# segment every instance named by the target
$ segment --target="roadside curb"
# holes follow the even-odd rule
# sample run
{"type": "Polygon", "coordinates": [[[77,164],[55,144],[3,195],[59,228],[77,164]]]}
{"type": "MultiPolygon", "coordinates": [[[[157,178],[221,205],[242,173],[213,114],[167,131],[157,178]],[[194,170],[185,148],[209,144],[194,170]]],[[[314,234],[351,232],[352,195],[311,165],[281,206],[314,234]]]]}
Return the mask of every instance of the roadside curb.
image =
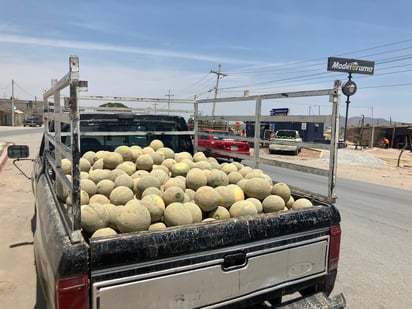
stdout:
{"type": "Polygon", "coordinates": [[[319,158],[322,158],[324,153],[322,149],[320,149],[309,147],[303,146],[305,147],[301,147],[310,151],[311,151],[315,152],[319,154],[319,158]]]}

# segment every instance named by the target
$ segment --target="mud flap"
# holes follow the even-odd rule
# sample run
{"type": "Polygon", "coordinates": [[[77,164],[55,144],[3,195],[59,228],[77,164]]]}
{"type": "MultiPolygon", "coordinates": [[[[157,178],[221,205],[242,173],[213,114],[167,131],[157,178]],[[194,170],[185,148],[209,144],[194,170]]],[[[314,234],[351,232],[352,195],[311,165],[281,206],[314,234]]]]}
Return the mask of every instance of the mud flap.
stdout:
{"type": "Polygon", "coordinates": [[[303,308],[308,309],[341,309],[346,307],[346,302],[344,297],[342,293],[335,296],[329,298],[323,293],[318,293],[311,296],[290,301],[280,305],[271,307],[269,308],[278,309],[299,309],[303,308]]]}

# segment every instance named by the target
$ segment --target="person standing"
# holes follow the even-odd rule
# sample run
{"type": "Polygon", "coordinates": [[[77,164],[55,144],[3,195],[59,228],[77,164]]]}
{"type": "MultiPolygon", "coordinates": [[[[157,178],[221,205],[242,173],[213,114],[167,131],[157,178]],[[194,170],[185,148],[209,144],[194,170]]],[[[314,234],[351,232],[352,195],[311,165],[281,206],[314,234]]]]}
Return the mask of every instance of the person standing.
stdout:
{"type": "Polygon", "coordinates": [[[389,139],[385,136],[383,139],[384,148],[387,149],[389,148],[389,139]]]}

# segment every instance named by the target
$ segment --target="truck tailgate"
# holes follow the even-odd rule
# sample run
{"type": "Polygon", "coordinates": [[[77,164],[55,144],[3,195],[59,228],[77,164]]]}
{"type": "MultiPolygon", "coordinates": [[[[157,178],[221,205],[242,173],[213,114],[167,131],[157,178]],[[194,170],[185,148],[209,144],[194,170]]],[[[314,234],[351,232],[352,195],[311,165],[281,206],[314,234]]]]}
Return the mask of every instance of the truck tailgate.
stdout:
{"type": "MultiPolygon", "coordinates": [[[[193,263],[195,256],[178,257],[180,263],[187,261],[187,264],[175,268],[148,272],[137,275],[104,281],[93,284],[96,302],[93,308],[113,308],[120,303],[123,308],[183,308],[209,307],[220,306],[224,304],[228,305],[243,298],[269,292],[273,289],[304,279],[321,275],[326,271],[328,244],[328,236],[316,237],[318,238],[287,245],[279,246],[276,242],[255,244],[246,248],[233,248],[216,252],[210,259],[193,263]]],[[[161,261],[156,261],[156,264],[165,263],[175,264],[173,259],[161,261]]]]}
{"type": "Polygon", "coordinates": [[[189,308],[214,305],[224,300],[233,301],[261,294],[311,278],[324,275],[327,270],[327,259],[329,247],[329,228],[331,224],[337,224],[341,218],[333,205],[312,207],[307,210],[265,214],[248,218],[231,219],[224,222],[214,222],[194,224],[183,228],[175,227],[160,231],[131,233],[105,238],[90,240],[90,259],[93,308],[109,308],[121,301],[123,308],[133,308],[139,301],[139,307],[150,308],[158,307],[179,308],[189,308]]]}

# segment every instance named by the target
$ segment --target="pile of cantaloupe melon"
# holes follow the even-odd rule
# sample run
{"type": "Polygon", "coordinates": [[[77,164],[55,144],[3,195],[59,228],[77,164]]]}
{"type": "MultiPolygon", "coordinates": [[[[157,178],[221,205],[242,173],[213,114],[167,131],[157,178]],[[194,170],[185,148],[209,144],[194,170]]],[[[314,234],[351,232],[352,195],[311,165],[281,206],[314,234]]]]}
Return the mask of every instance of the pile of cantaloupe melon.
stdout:
{"type": "MultiPolygon", "coordinates": [[[[299,209],[313,206],[309,199],[299,198],[295,200],[288,185],[280,182],[274,184],[269,176],[259,169],[254,169],[237,162],[227,162],[219,163],[214,157],[206,157],[203,152],[198,152],[193,155],[187,152],[175,153],[172,149],[165,147],[160,140],[153,140],[148,147],[130,146],[119,146],[113,151],[86,152],[80,159],[81,181],[81,222],[83,230],[93,238],[146,230],[151,231],[189,224],[248,216],[299,209]]],[[[56,194],[67,205],[71,204],[70,196],[60,183],[56,181],[56,194]]],[[[71,179],[71,163],[67,158],[61,161],[63,172],[71,179]]]]}

